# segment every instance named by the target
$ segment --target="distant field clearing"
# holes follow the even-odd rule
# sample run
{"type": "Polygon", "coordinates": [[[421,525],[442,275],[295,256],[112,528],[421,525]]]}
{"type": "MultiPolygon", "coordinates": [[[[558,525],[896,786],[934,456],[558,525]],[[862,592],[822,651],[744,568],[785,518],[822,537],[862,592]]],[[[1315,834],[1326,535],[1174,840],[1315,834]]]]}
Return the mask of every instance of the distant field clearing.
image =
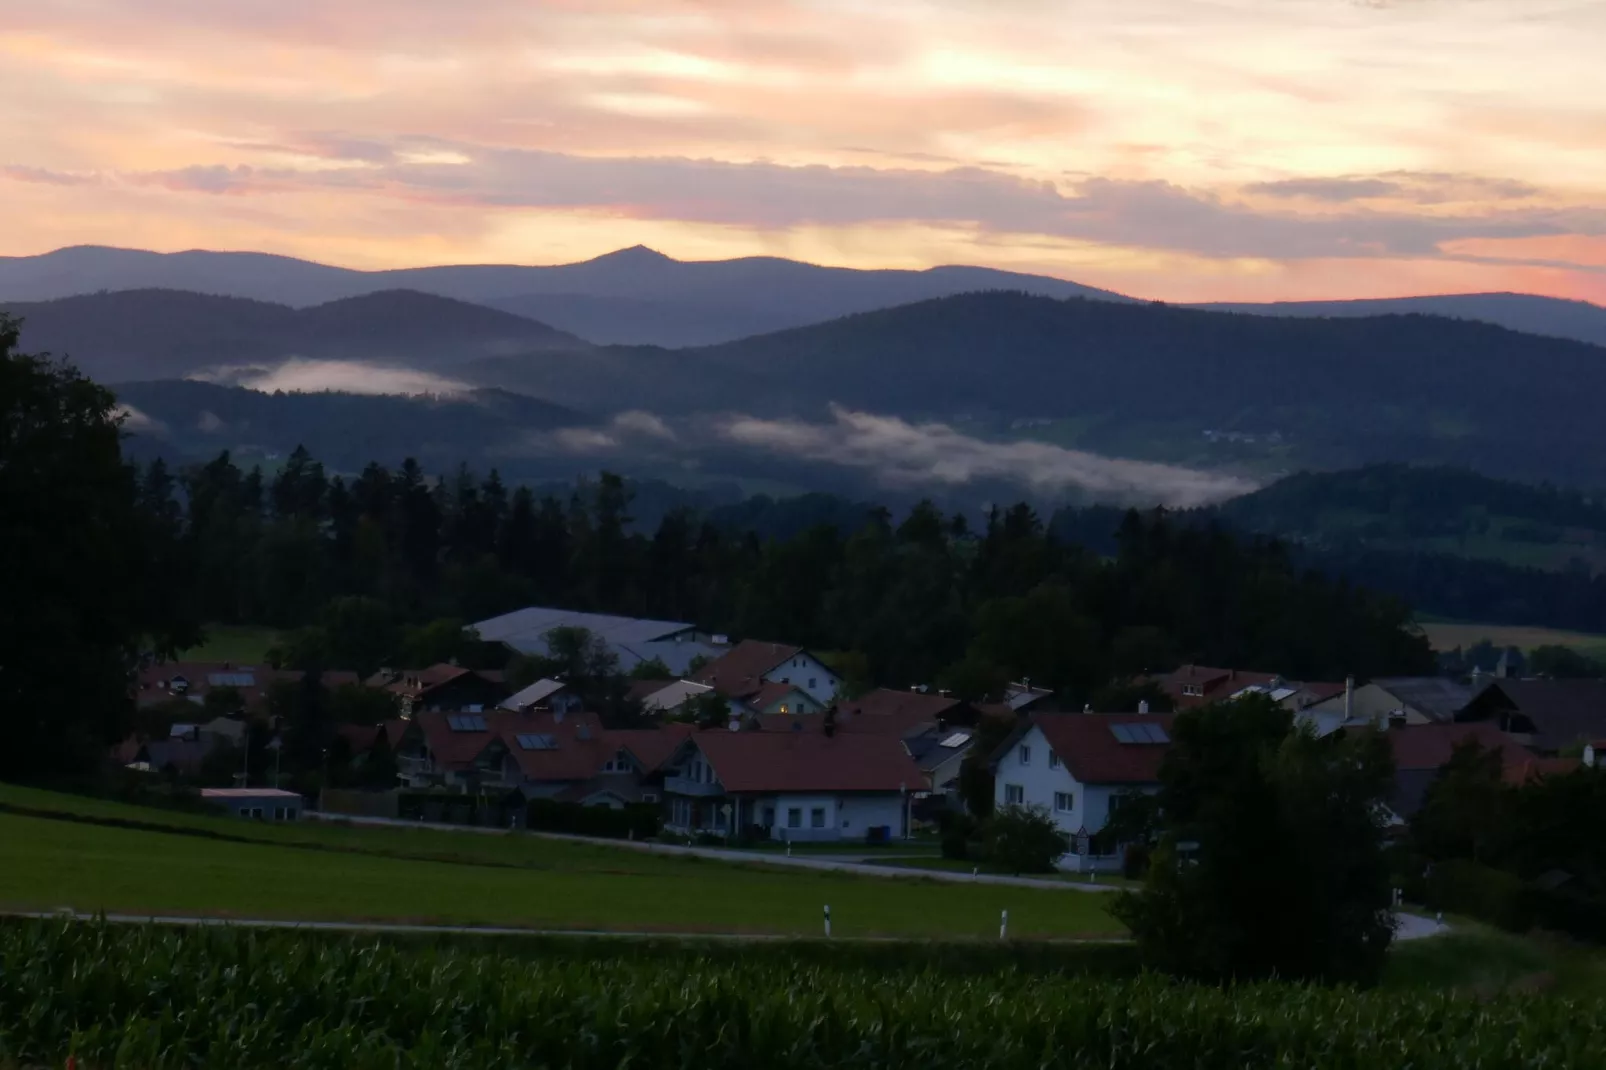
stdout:
{"type": "Polygon", "coordinates": [[[1606,652],[1606,635],[1568,631],[1539,627],[1515,626],[1455,622],[1431,622],[1420,625],[1435,650],[1445,651],[1474,646],[1486,639],[1500,647],[1513,646],[1523,650],[1550,645],[1569,647],[1598,654],[1606,652]]]}

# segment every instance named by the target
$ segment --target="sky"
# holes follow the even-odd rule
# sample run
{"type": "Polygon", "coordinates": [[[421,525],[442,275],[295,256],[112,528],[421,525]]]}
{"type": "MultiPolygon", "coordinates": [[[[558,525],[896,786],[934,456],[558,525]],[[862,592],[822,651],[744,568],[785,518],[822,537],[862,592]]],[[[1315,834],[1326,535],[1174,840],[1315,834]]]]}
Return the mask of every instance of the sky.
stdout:
{"type": "Polygon", "coordinates": [[[1515,290],[1606,302],[1606,1],[1592,0],[178,0],[0,0],[0,255],[30,255],[69,245],[263,250],[364,269],[446,263],[565,263],[641,243],[683,260],[771,254],[842,266],[915,268],[959,262],[1044,273],[1160,300],[1276,300],[1515,290]]]}

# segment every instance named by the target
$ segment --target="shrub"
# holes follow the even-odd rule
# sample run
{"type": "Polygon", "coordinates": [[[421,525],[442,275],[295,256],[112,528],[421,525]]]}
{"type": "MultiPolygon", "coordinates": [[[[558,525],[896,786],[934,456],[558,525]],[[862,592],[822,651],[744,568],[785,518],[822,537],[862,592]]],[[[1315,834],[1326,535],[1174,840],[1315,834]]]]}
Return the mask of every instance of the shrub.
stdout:
{"type": "Polygon", "coordinates": [[[617,839],[650,839],[658,834],[661,822],[657,807],[650,805],[631,805],[618,809],[545,799],[536,799],[529,803],[527,809],[527,828],[534,830],[617,839]]]}
{"type": "Polygon", "coordinates": [[[1431,909],[1466,914],[1508,930],[1523,931],[1533,924],[1530,899],[1526,896],[1523,882],[1515,875],[1467,860],[1447,860],[1434,863],[1424,879],[1424,904],[1431,909]]]}
{"type": "Polygon", "coordinates": [[[1056,861],[1070,850],[1070,839],[1054,823],[1045,807],[1007,806],[996,811],[982,827],[982,840],[987,860],[1014,873],[1045,873],[1054,871],[1056,861]]]}

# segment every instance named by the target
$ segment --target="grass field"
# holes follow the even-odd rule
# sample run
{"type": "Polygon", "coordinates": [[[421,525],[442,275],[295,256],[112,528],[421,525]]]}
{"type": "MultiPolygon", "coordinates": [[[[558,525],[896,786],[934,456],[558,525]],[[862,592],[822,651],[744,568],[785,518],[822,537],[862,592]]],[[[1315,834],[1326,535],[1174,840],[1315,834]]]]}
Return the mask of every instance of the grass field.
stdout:
{"type": "Polygon", "coordinates": [[[1458,622],[1424,621],[1420,625],[1435,650],[1445,651],[1473,646],[1485,639],[1500,647],[1513,646],[1525,651],[1541,646],[1550,645],[1569,647],[1594,656],[1606,656],[1606,635],[1567,631],[1537,627],[1496,625],[1458,622]]]}
{"type": "Polygon", "coordinates": [[[721,862],[523,836],[297,825],[279,827],[6,787],[1,789],[0,860],[0,908],[14,910],[73,909],[125,913],[320,920],[399,921],[539,928],[816,935],[824,904],[832,907],[834,932],[844,936],[996,937],[1000,910],[1010,910],[1011,932],[1022,937],[1097,937],[1120,933],[1101,896],[1072,892],[876,878],[721,862]],[[140,823],[142,827],[116,827],[107,822],[140,823]]]}
{"type": "Polygon", "coordinates": [[[204,641],[199,645],[181,652],[178,660],[210,662],[224,661],[248,665],[264,663],[268,649],[278,642],[280,633],[270,628],[251,626],[209,625],[204,628],[204,641]]]}

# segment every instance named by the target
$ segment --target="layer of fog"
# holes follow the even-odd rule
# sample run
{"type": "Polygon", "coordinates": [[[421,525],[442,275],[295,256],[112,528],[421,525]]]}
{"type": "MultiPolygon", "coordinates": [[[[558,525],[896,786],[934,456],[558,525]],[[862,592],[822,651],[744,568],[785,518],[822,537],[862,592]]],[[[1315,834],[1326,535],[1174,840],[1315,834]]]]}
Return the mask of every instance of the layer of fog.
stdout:
{"type": "Polygon", "coordinates": [[[362,361],[322,360],[292,357],[274,366],[222,366],[192,375],[192,379],[243,387],[263,392],[309,393],[332,392],[372,395],[452,395],[465,393],[472,389],[470,384],[417,369],[394,367],[362,361]]]}
{"type": "Polygon", "coordinates": [[[723,422],[719,432],[731,442],[784,455],[865,470],[889,485],[908,487],[933,484],[955,486],[983,479],[1004,479],[1043,492],[1077,489],[1102,499],[1153,502],[1175,507],[1191,507],[1217,502],[1255,490],[1256,484],[1240,477],[1163,464],[1107,457],[1035,441],[990,441],[968,436],[943,423],[914,424],[899,418],[833,407],[831,423],[738,416],[723,422]]]}

